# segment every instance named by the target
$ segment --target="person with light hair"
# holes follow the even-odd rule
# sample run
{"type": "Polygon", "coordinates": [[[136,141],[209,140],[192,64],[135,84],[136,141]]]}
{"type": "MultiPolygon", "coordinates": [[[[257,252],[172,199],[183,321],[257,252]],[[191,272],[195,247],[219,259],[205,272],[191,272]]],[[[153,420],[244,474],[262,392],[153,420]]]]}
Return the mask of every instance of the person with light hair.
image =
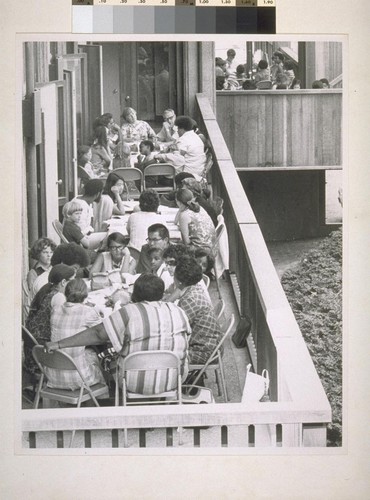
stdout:
{"type": "Polygon", "coordinates": [[[170,109],[166,109],[163,113],[163,118],[164,120],[162,128],[158,134],[157,133],[157,138],[159,142],[165,143],[169,145],[173,144],[179,137],[176,124],[175,126],[176,116],[174,110],[170,109]]]}

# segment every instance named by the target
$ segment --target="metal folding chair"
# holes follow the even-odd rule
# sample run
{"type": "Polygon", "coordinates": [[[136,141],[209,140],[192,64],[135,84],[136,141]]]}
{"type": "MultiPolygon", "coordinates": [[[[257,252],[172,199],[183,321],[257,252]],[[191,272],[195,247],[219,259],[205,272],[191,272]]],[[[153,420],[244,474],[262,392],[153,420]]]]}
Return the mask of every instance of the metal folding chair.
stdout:
{"type": "Polygon", "coordinates": [[[61,222],[57,219],[56,219],[52,221],[52,225],[54,229],[60,238],[62,243],[69,243],[68,239],[64,236],[63,231],[63,226],[61,222]]]}
{"type": "Polygon", "coordinates": [[[199,370],[198,374],[192,383],[187,390],[187,393],[189,393],[192,387],[196,385],[198,381],[204,373],[210,370],[215,372],[217,386],[218,386],[219,395],[223,394],[224,401],[227,402],[228,400],[227,386],[226,383],[224,366],[223,364],[221,347],[231,332],[234,326],[235,321],[235,317],[232,313],[227,329],[218,344],[213,351],[204,365],[200,364],[189,364],[189,371],[195,370],[199,370]]]}
{"type": "MultiPolygon", "coordinates": [[[[173,403],[182,404],[181,377],[181,365],[180,360],[176,354],[170,351],[164,350],[158,351],[147,351],[135,352],[124,358],[122,368],[122,395],[123,407],[132,404],[137,405],[148,404],[173,403]],[[137,390],[138,374],[140,374],[140,392],[133,392],[132,389],[137,390]]],[[[124,429],[124,446],[127,447],[127,429],[124,429]]],[[[182,445],[182,431],[180,427],[179,432],[179,441],[182,445]]]]}
{"type": "MultiPolygon", "coordinates": [[[[56,401],[73,405],[80,407],[80,404],[91,399],[98,408],[99,404],[96,398],[108,394],[108,388],[106,384],[98,383],[91,386],[87,383],[79,368],[75,363],[72,357],[61,351],[57,350],[50,353],[46,352],[43,346],[36,345],[32,351],[33,356],[41,372],[41,377],[37,389],[34,404],[34,409],[38,408],[39,402],[41,397],[56,401]],[[47,375],[45,367],[57,370],[77,371],[81,379],[81,385],[80,389],[71,390],[67,389],[52,388],[47,386],[47,375]]],[[[70,446],[71,448],[76,430],[73,429],[70,446]]]]}
{"type": "Polygon", "coordinates": [[[143,174],[141,170],[133,167],[127,168],[118,168],[114,169],[114,174],[118,175],[126,183],[128,190],[128,199],[138,199],[140,195],[144,188],[143,174]]]}
{"type": "Polygon", "coordinates": [[[174,166],[170,164],[166,163],[157,163],[159,164],[148,165],[144,170],[144,186],[146,190],[147,177],[156,176],[154,177],[162,176],[171,177],[172,184],[169,186],[162,186],[158,185],[152,186],[150,187],[160,194],[174,191],[176,188],[175,178],[176,174],[176,170],[174,166]]]}

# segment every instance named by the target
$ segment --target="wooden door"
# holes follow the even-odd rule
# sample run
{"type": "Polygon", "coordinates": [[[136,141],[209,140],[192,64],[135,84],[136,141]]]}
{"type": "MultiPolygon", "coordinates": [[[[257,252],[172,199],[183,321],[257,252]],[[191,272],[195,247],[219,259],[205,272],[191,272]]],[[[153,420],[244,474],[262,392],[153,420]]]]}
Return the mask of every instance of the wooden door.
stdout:
{"type": "Polygon", "coordinates": [[[87,60],[87,54],[83,53],[78,54],[69,54],[61,56],[57,58],[58,64],[58,80],[63,80],[63,72],[66,70],[74,72],[76,101],[76,115],[77,137],[78,144],[89,144],[91,135],[88,95],[87,60]]]}
{"type": "Polygon", "coordinates": [[[41,234],[46,235],[57,242],[59,239],[52,226],[52,220],[59,218],[58,209],[58,188],[60,180],[58,177],[58,151],[57,147],[58,139],[58,118],[57,95],[57,88],[54,83],[50,83],[39,88],[34,92],[39,94],[37,101],[39,105],[34,111],[40,113],[41,133],[41,140],[37,147],[37,152],[38,188],[39,198],[38,202],[41,234]]]}
{"type": "Polygon", "coordinates": [[[102,54],[102,45],[79,45],[78,47],[79,53],[85,53],[87,56],[87,74],[88,96],[89,115],[90,123],[88,124],[89,130],[92,130],[92,123],[95,118],[103,114],[103,77],[102,54]]]}

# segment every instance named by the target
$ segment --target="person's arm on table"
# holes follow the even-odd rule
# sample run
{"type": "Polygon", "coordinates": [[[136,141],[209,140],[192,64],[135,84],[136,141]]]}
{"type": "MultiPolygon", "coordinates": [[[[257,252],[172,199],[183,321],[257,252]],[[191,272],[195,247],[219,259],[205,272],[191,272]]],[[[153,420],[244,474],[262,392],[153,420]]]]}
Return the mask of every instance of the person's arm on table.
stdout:
{"type": "Polygon", "coordinates": [[[96,345],[102,344],[108,341],[109,339],[104,326],[101,322],[95,326],[78,333],[73,336],[65,338],[56,342],[47,342],[45,345],[45,349],[49,352],[64,348],[85,346],[96,345]]]}

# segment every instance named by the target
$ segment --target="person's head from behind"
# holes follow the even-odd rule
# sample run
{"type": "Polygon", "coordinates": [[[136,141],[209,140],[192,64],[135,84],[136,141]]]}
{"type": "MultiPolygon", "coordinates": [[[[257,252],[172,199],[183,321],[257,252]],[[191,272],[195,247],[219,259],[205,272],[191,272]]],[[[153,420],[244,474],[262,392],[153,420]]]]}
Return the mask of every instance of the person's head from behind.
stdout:
{"type": "Polygon", "coordinates": [[[176,191],[176,200],[177,204],[180,209],[184,209],[188,208],[194,212],[199,212],[200,210],[199,204],[196,201],[195,197],[193,193],[190,189],[184,188],[180,188],[180,189],[176,191]]]}
{"type": "Polygon", "coordinates": [[[243,90],[256,90],[257,87],[256,86],[255,82],[254,82],[251,80],[246,80],[243,84],[242,86],[243,90]]]}
{"type": "Polygon", "coordinates": [[[182,185],[184,179],[190,178],[194,179],[194,175],[188,172],[180,172],[180,173],[176,175],[175,180],[176,184],[176,188],[178,189],[183,186],[182,185]]]}
{"type": "Polygon", "coordinates": [[[230,62],[231,61],[235,58],[236,54],[236,51],[233,49],[228,49],[227,52],[227,58],[230,62]]]}
{"type": "Polygon", "coordinates": [[[159,248],[163,250],[168,247],[169,241],[169,232],[167,227],[163,224],[157,223],[149,226],[148,231],[148,236],[147,240],[149,247],[159,248]]]}
{"type": "Polygon", "coordinates": [[[213,269],[214,265],[214,259],[210,252],[205,249],[201,248],[196,248],[194,252],[194,257],[199,265],[201,266],[203,275],[204,274],[209,272],[213,269]]]}
{"type": "Polygon", "coordinates": [[[264,70],[268,68],[268,64],[267,61],[262,59],[263,60],[260,60],[257,66],[258,68],[258,70],[264,70]]]}
{"type": "Polygon", "coordinates": [[[76,201],[72,200],[72,201],[66,203],[63,207],[62,212],[64,219],[72,222],[76,224],[78,224],[80,221],[82,213],[82,207],[80,203],[76,201]]]}
{"type": "Polygon", "coordinates": [[[112,258],[113,262],[117,263],[121,262],[124,255],[124,251],[127,246],[129,242],[130,238],[118,232],[114,232],[109,235],[107,241],[107,246],[112,258]]]}
{"type": "Polygon", "coordinates": [[[284,66],[284,70],[289,71],[293,70],[294,69],[294,65],[293,62],[288,60],[289,61],[285,61],[284,66]]]}
{"type": "Polygon", "coordinates": [[[103,181],[98,179],[91,179],[85,184],[84,189],[84,197],[90,199],[88,200],[92,202],[94,201],[98,203],[100,200],[104,185],[103,181]]]}
{"type": "Polygon", "coordinates": [[[88,252],[80,245],[76,243],[72,242],[70,243],[65,243],[58,245],[53,254],[51,261],[51,265],[55,266],[62,263],[68,266],[72,266],[76,270],[88,267],[90,264],[90,260],[88,252]]]}
{"type": "Polygon", "coordinates": [[[159,197],[158,192],[152,189],[147,189],[141,192],[139,199],[139,206],[141,211],[144,212],[152,212],[157,213],[159,205],[159,197]]]}
{"type": "Polygon", "coordinates": [[[64,291],[66,298],[67,302],[74,303],[82,303],[86,299],[88,295],[88,291],[87,286],[84,280],[80,278],[76,278],[71,280],[67,283],[64,291]]]}
{"type": "Polygon", "coordinates": [[[74,267],[63,264],[58,264],[53,266],[49,274],[48,279],[49,284],[53,285],[59,289],[59,291],[64,291],[64,289],[69,280],[73,279],[75,277],[76,271],[74,267]]]}
{"type": "Polygon", "coordinates": [[[317,80],[312,83],[312,89],[323,89],[324,87],[323,83],[319,80],[317,80]]]}
{"type": "Polygon", "coordinates": [[[103,192],[104,194],[108,194],[110,197],[114,199],[114,194],[112,193],[117,192],[120,196],[124,191],[125,183],[123,179],[115,173],[111,172],[108,176],[105,184],[103,192]]]}
{"type": "Polygon", "coordinates": [[[153,274],[143,273],[135,282],[131,299],[135,303],[145,301],[160,301],[163,297],[165,286],[163,280],[159,277],[153,274]]]}
{"type": "Polygon", "coordinates": [[[140,143],[139,147],[140,153],[145,156],[151,155],[149,154],[154,151],[154,145],[152,141],[148,140],[144,140],[140,143]]]}
{"type": "Polygon", "coordinates": [[[324,78],[321,78],[319,81],[323,84],[323,88],[326,89],[330,88],[330,85],[328,79],[324,78]]]}
{"type": "Polygon", "coordinates": [[[182,188],[185,188],[191,191],[196,199],[201,196],[202,196],[202,187],[200,183],[194,178],[187,178],[183,180],[182,184],[182,188]]]}
{"type": "Polygon", "coordinates": [[[276,85],[280,88],[288,88],[290,81],[289,77],[284,73],[281,73],[276,76],[276,85]]]}
{"type": "Polygon", "coordinates": [[[190,256],[182,256],[179,260],[176,266],[174,275],[175,281],[176,286],[181,289],[190,286],[197,284],[202,278],[202,268],[195,258],[190,256]]]}
{"type": "Polygon", "coordinates": [[[35,260],[40,264],[45,267],[49,267],[51,264],[51,259],[55,250],[57,246],[50,238],[42,237],[35,241],[30,250],[30,257],[35,260]]]}
{"type": "Polygon", "coordinates": [[[155,272],[159,269],[163,262],[163,250],[158,248],[152,247],[149,250],[148,254],[150,258],[150,262],[151,272],[155,272]]]}
{"type": "Polygon", "coordinates": [[[293,89],[301,89],[301,81],[299,79],[295,78],[293,80],[290,88],[293,89]]]}
{"type": "Polygon", "coordinates": [[[241,64],[236,67],[236,74],[237,78],[243,78],[241,77],[245,76],[245,66],[242,64],[241,64]]]}
{"type": "Polygon", "coordinates": [[[78,164],[83,167],[85,164],[91,161],[92,155],[91,147],[87,145],[82,145],[78,147],[78,164]]]}
{"type": "Polygon", "coordinates": [[[186,132],[191,131],[193,128],[194,123],[192,119],[188,116],[180,116],[176,118],[175,123],[175,124],[178,128],[178,133],[180,137],[186,132]]]}
{"type": "Polygon", "coordinates": [[[121,118],[128,123],[133,124],[135,123],[137,119],[137,115],[135,109],[134,109],[130,107],[127,107],[122,110],[121,118]]]}
{"type": "Polygon", "coordinates": [[[227,64],[227,62],[223,59],[219,57],[216,57],[215,60],[215,65],[220,68],[225,72],[227,64]]]}
{"type": "Polygon", "coordinates": [[[176,115],[173,109],[166,109],[163,113],[163,118],[165,122],[166,122],[172,127],[174,126],[176,119],[176,115]]]}

